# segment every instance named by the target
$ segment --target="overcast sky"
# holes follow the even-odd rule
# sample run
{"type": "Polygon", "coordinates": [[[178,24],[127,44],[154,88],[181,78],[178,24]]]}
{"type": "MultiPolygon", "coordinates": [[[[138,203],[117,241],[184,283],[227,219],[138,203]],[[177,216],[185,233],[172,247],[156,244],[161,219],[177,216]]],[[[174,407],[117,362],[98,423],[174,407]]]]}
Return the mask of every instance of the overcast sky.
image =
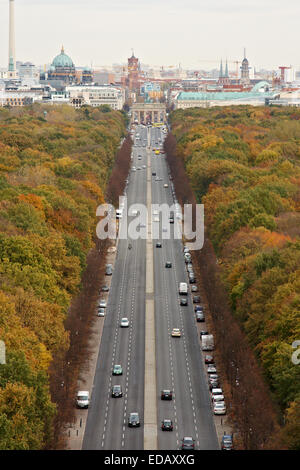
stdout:
{"type": "MultiPolygon", "coordinates": [[[[60,51],[62,43],[77,67],[93,64],[95,66],[126,62],[133,48],[136,56],[145,64],[158,65],[175,65],[181,63],[182,67],[204,68],[208,69],[217,67],[221,58],[233,61],[243,59],[243,48],[246,47],[247,56],[251,66],[271,68],[281,65],[293,65],[298,68],[300,64],[300,0],[122,0],[15,0],[16,36],[16,59],[23,61],[31,61],[37,65],[49,63],[60,51]]],[[[0,67],[6,67],[8,60],[8,0],[0,0],[0,67]]],[[[235,70],[235,65],[229,62],[229,68],[235,70]]]]}

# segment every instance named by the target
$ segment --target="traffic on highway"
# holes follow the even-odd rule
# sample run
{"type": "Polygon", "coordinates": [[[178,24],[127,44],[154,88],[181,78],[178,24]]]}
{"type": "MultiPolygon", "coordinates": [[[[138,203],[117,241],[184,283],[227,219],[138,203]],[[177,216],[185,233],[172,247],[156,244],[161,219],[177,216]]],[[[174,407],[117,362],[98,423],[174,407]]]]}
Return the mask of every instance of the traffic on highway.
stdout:
{"type": "MultiPolygon", "coordinates": [[[[116,260],[113,266],[107,266],[105,277],[111,284],[101,289],[96,315],[103,324],[103,330],[92,390],[78,397],[88,412],[82,448],[86,450],[144,450],[149,427],[144,426],[144,404],[154,404],[151,420],[152,434],[157,450],[216,450],[221,448],[213,416],[226,414],[225,400],[213,356],[213,338],[205,326],[205,313],[199,293],[189,250],[174,234],[176,223],[182,217],[163,149],[163,144],[167,131],[164,125],[160,127],[137,125],[132,132],[133,145],[131,167],[126,186],[127,208],[136,202],[146,206],[150,196],[152,204],[166,204],[177,208],[170,214],[167,227],[160,211],[153,209],[150,215],[152,226],[158,227],[159,236],[151,241],[150,251],[153,262],[153,289],[155,341],[151,343],[151,357],[155,357],[155,389],[146,387],[148,368],[146,341],[147,337],[146,306],[147,293],[146,284],[149,248],[145,239],[118,239],[116,260]],[[169,238],[163,235],[170,231],[169,238]]],[[[136,217],[136,211],[132,211],[127,223],[136,217]]],[[[122,208],[119,208],[117,218],[122,219],[122,208]]]]}

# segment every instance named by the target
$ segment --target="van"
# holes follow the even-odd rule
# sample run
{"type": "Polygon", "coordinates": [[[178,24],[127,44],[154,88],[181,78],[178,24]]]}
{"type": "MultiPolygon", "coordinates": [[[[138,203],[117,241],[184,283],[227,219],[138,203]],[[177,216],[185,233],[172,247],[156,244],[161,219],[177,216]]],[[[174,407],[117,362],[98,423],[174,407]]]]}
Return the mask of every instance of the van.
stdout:
{"type": "Polygon", "coordinates": [[[187,295],[188,291],[187,283],[182,282],[182,283],[179,284],[179,294],[182,295],[187,295]]]}
{"type": "Polygon", "coordinates": [[[89,404],[89,392],[87,391],[78,391],[77,394],[76,400],[76,404],[78,408],[88,408],[89,404]]]}

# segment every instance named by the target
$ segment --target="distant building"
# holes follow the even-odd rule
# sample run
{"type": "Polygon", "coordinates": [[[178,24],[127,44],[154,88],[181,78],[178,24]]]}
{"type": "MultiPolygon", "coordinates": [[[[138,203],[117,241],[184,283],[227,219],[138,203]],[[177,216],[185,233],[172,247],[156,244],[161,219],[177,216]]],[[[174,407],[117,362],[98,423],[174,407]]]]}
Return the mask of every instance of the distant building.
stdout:
{"type": "Polygon", "coordinates": [[[230,82],[228,68],[228,64],[226,59],[226,63],[225,70],[223,73],[223,68],[222,59],[220,65],[220,70],[219,75],[218,84],[223,85],[228,85],[230,82]]]}
{"type": "Polygon", "coordinates": [[[132,51],[132,55],[128,60],[128,86],[130,90],[137,90],[139,87],[139,82],[140,76],[139,78],[140,72],[140,68],[139,59],[135,57],[133,52],[132,51]]]}
{"type": "Polygon", "coordinates": [[[115,82],[115,74],[110,72],[104,71],[95,71],[94,74],[94,83],[97,85],[108,85],[115,82]]]}
{"type": "Polygon", "coordinates": [[[90,86],[87,85],[83,86],[70,86],[66,87],[66,91],[69,93],[70,99],[70,104],[75,107],[80,107],[84,105],[89,105],[95,107],[105,104],[109,105],[112,109],[117,110],[121,110],[125,102],[125,91],[120,88],[109,86],[90,86]]]}
{"type": "Polygon", "coordinates": [[[254,105],[252,106],[264,105],[266,99],[273,99],[279,95],[269,91],[270,84],[266,82],[259,82],[249,91],[229,91],[207,92],[179,92],[173,99],[175,109],[185,109],[195,107],[229,106],[236,105],[254,105]]]}
{"type": "Polygon", "coordinates": [[[48,80],[60,80],[67,84],[73,84],[76,80],[76,73],[75,66],[72,60],[69,56],[65,54],[63,46],[60,54],[55,57],[51,65],[50,69],[48,73],[48,80]]]}
{"type": "Polygon", "coordinates": [[[244,58],[242,62],[242,64],[240,68],[241,72],[241,78],[240,80],[241,84],[246,85],[246,86],[250,84],[250,69],[248,60],[246,57],[246,52],[244,48],[244,58]]]}
{"type": "Polygon", "coordinates": [[[38,70],[36,66],[30,62],[24,62],[26,63],[21,63],[17,64],[18,75],[22,86],[26,86],[30,88],[30,87],[35,86],[39,83],[39,77],[40,75],[38,70]]]}

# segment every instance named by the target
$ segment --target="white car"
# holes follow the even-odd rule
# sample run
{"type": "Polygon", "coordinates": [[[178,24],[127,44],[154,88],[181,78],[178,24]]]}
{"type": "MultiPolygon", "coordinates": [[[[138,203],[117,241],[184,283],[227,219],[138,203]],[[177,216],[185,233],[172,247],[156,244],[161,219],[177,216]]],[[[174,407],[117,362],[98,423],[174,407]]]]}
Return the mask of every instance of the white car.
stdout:
{"type": "Polygon", "coordinates": [[[217,371],[215,366],[211,364],[212,365],[208,365],[207,370],[208,374],[213,374],[217,372],[217,371]]]}
{"type": "Polygon", "coordinates": [[[89,404],[89,392],[87,391],[78,391],[76,399],[76,404],[78,408],[88,408],[89,404]]]}
{"type": "Polygon", "coordinates": [[[121,319],[120,327],[129,327],[129,322],[128,318],[125,318],[125,317],[121,319]]]}
{"type": "Polygon", "coordinates": [[[154,216],[153,218],[153,222],[159,222],[160,218],[159,220],[159,216],[154,216]]]}
{"type": "Polygon", "coordinates": [[[213,410],[215,415],[225,415],[226,413],[226,407],[224,402],[216,402],[214,405],[213,410]]]}
{"type": "Polygon", "coordinates": [[[104,317],[105,315],[105,308],[99,307],[97,312],[97,316],[100,317],[104,317]]]}
{"type": "Polygon", "coordinates": [[[168,188],[168,184],[164,184],[164,188],[168,188]]]}
{"type": "Polygon", "coordinates": [[[212,388],[211,394],[212,396],[213,397],[217,395],[223,395],[223,393],[222,388],[212,388]]]}
{"type": "Polygon", "coordinates": [[[106,308],[107,306],[106,300],[105,299],[101,299],[99,302],[99,307],[102,308],[106,308]]]}

